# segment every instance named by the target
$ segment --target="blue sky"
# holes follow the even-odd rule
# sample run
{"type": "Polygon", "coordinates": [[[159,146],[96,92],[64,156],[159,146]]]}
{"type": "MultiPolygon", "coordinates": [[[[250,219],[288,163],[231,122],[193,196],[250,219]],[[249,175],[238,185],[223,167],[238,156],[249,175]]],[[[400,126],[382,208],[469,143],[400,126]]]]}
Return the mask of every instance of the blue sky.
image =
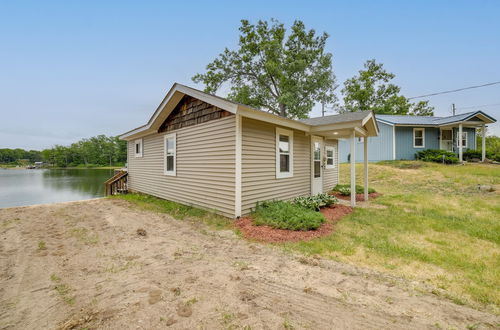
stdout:
{"type": "MultiPolygon", "coordinates": [[[[60,1],[0,1],[0,147],[15,147],[39,149],[58,144],[69,144],[79,139],[99,134],[116,135],[145,123],[173,83],[178,82],[196,87],[189,78],[199,72],[225,48],[237,46],[239,19],[257,20],[275,18],[289,26],[295,19],[302,19],[308,27],[331,34],[326,49],[333,53],[335,73],[339,84],[356,74],[366,60],[374,58],[397,76],[396,82],[408,97],[500,80],[500,1],[470,1],[233,1],[189,1],[170,3],[163,1],[60,1]]],[[[455,103],[459,113],[480,109],[500,119],[500,85],[429,98],[438,115],[451,115],[451,104],[455,103]],[[474,107],[492,104],[496,106],[474,107]]],[[[493,133],[500,136],[500,123],[491,127],[493,133]]],[[[319,106],[310,115],[319,115],[319,106]]]]}

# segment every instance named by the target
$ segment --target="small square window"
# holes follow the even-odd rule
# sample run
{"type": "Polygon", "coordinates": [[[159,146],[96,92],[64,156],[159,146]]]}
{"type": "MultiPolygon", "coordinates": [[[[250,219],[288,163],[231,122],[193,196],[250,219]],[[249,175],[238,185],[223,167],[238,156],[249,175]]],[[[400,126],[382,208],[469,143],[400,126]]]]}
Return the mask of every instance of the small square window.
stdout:
{"type": "Polygon", "coordinates": [[[336,166],[336,147],[332,146],[326,146],[326,168],[335,168],[336,166]]]}

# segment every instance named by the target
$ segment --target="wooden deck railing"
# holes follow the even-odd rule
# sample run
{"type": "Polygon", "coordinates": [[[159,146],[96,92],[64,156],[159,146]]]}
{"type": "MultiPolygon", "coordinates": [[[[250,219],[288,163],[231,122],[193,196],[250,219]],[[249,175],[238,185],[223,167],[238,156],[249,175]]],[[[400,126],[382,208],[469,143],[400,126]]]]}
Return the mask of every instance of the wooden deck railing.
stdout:
{"type": "Polygon", "coordinates": [[[105,196],[112,195],[123,193],[127,193],[128,189],[128,172],[123,170],[120,170],[114,173],[116,174],[104,183],[105,189],[105,196]]]}

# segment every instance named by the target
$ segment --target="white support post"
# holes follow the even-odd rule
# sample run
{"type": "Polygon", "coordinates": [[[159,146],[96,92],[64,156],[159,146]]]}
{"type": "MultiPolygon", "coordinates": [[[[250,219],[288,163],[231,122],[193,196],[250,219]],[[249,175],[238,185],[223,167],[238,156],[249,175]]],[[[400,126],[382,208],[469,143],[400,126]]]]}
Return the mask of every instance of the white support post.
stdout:
{"type": "Polygon", "coordinates": [[[356,144],[355,130],[353,130],[351,137],[351,145],[350,149],[351,161],[351,169],[350,173],[351,177],[351,207],[355,207],[356,205],[356,177],[355,158],[356,152],[355,148],[356,144]]]}
{"type": "Polygon", "coordinates": [[[459,128],[458,139],[457,144],[458,142],[459,154],[459,161],[462,162],[463,162],[463,155],[462,138],[462,132],[463,132],[462,128],[462,124],[459,124],[459,128]]]}
{"type": "Polygon", "coordinates": [[[482,126],[482,162],[484,162],[486,158],[486,126],[484,123],[482,126]]]}
{"type": "Polygon", "coordinates": [[[367,201],[368,201],[368,138],[366,135],[364,138],[364,200],[367,201]]]}

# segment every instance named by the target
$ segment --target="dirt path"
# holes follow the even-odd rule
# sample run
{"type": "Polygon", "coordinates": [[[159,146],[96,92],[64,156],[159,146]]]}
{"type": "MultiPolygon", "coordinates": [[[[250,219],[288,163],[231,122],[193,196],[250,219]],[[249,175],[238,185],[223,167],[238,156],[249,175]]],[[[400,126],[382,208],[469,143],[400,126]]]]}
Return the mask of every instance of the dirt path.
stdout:
{"type": "Polygon", "coordinates": [[[480,329],[497,326],[500,320],[495,316],[457,305],[435,296],[424,294],[406,281],[331,261],[311,259],[285,253],[280,249],[244,241],[229,231],[216,231],[161,215],[138,210],[124,200],[102,200],[68,203],[0,210],[0,329],[52,329],[56,328],[151,329],[170,327],[176,329],[298,329],[302,328],[319,329],[445,328],[475,326],[480,329]],[[138,228],[146,230],[147,236],[137,235],[138,228]]]}

